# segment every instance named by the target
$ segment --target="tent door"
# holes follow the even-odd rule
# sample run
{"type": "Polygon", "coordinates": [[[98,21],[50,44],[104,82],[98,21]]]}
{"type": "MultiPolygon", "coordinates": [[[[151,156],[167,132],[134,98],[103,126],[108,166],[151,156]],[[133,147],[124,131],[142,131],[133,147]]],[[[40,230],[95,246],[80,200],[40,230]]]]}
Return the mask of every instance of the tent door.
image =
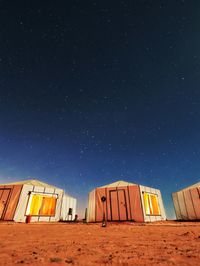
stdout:
{"type": "Polygon", "coordinates": [[[111,217],[111,221],[124,221],[128,220],[127,213],[127,209],[126,200],[125,191],[124,189],[120,189],[118,190],[111,190],[110,193],[110,201],[111,217]]]}
{"type": "Polygon", "coordinates": [[[111,217],[111,221],[114,221],[119,220],[119,215],[118,200],[117,190],[113,190],[109,192],[110,194],[110,201],[111,217]]]}
{"type": "Polygon", "coordinates": [[[0,220],[3,220],[6,207],[7,207],[8,202],[11,189],[3,188],[5,189],[0,189],[0,220]]]}
{"type": "Polygon", "coordinates": [[[127,213],[127,207],[126,203],[125,190],[118,190],[118,197],[119,207],[120,221],[124,221],[128,220],[127,213]]]}

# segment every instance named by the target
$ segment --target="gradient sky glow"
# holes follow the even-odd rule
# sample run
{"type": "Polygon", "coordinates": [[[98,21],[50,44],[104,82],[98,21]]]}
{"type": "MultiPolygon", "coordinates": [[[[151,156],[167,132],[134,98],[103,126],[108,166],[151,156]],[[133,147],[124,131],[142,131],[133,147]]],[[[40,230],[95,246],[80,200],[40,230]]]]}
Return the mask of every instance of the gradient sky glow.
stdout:
{"type": "Polygon", "coordinates": [[[65,189],[69,193],[78,198],[79,214],[86,207],[87,193],[95,187],[119,180],[124,180],[161,189],[168,217],[175,217],[171,199],[172,192],[199,181],[200,173],[200,7],[199,1],[184,0],[174,1],[139,0],[133,1],[84,1],[80,0],[68,1],[2,1],[0,3],[0,183],[9,182],[33,177],[65,189]]]}

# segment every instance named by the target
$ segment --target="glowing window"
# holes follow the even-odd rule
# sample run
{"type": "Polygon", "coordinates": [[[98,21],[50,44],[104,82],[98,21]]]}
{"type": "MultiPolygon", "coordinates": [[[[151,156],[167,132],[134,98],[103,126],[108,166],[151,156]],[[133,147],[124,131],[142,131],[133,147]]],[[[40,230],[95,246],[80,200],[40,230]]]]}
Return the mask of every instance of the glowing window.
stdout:
{"type": "Polygon", "coordinates": [[[56,201],[56,197],[48,196],[40,194],[31,194],[30,196],[29,203],[27,209],[26,215],[41,216],[55,216],[56,201]]]}
{"type": "Polygon", "coordinates": [[[143,195],[144,199],[144,203],[145,211],[146,215],[160,215],[160,211],[158,203],[158,199],[157,195],[148,193],[144,193],[143,195]]]}

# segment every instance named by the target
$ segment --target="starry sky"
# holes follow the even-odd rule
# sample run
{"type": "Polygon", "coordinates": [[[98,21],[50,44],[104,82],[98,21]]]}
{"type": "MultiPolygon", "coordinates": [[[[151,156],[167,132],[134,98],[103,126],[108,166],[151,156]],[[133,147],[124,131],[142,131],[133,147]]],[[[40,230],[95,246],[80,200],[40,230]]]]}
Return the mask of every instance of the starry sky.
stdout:
{"type": "Polygon", "coordinates": [[[87,193],[95,187],[119,180],[124,180],[161,189],[168,217],[175,217],[170,193],[198,181],[200,176],[200,2],[196,0],[179,0],[159,1],[155,0],[91,1],[74,0],[62,1],[18,1],[0,0],[0,183],[30,178],[36,178],[63,188],[78,199],[78,214],[83,213],[86,206],[87,193]]]}

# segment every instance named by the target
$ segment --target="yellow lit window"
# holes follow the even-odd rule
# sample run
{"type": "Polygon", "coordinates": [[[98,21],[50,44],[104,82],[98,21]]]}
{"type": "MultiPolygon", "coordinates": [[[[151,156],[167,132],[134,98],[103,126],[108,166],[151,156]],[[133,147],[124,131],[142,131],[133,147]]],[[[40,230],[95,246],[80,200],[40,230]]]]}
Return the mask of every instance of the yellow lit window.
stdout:
{"type": "Polygon", "coordinates": [[[56,197],[46,196],[39,194],[31,194],[30,196],[29,203],[27,209],[26,215],[41,216],[55,216],[56,201],[56,197]]]}
{"type": "Polygon", "coordinates": [[[50,197],[43,197],[43,202],[39,212],[40,215],[52,216],[53,214],[54,216],[56,204],[56,198],[50,197]]]}
{"type": "Polygon", "coordinates": [[[160,211],[158,203],[158,199],[157,195],[148,193],[144,193],[143,195],[144,199],[144,203],[145,211],[146,215],[160,215],[160,211]]]}

